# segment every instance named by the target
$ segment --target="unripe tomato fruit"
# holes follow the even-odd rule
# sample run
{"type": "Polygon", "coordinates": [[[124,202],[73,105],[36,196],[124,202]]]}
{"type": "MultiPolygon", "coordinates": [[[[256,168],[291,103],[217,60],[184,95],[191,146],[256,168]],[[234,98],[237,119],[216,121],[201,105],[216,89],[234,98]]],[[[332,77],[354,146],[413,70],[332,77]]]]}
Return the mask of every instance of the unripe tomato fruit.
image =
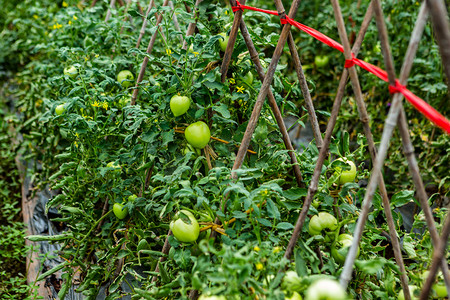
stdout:
{"type": "Polygon", "coordinates": [[[128,212],[128,208],[122,204],[120,203],[114,203],[113,207],[113,211],[116,217],[121,220],[125,218],[127,216],[128,212]]]}
{"type": "Polygon", "coordinates": [[[78,70],[73,66],[69,66],[65,68],[64,69],[64,75],[66,75],[72,78],[75,78],[77,76],[78,72],[78,70]]]}
{"type": "Polygon", "coordinates": [[[311,284],[307,290],[305,294],[305,300],[348,300],[347,295],[344,289],[337,281],[331,279],[323,278],[325,279],[320,279],[311,284]]]}
{"type": "Polygon", "coordinates": [[[134,77],[134,76],[131,72],[127,70],[124,70],[120,72],[119,73],[117,76],[117,80],[123,87],[127,88],[133,85],[134,77]]]}
{"type": "Polygon", "coordinates": [[[315,63],[318,68],[321,68],[327,66],[329,61],[329,57],[325,55],[317,55],[319,56],[315,56],[315,63]]]}
{"type": "Polygon", "coordinates": [[[282,284],[282,288],[287,291],[292,291],[290,292],[301,290],[302,288],[302,280],[295,271],[289,270],[289,272],[288,270],[283,278],[282,284]]]}
{"type": "MultiPolygon", "coordinates": [[[[353,182],[356,177],[356,167],[354,163],[352,161],[345,158],[339,158],[338,161],[341,161],[349,165],[350,165],[351,169],[349,170],[343,170],[341,173],[339,180],[339,184],[342,185],[349,182],[353,182]]],[[[338,168],[338,172],[340,169],[341,168],[338,168]]]]}
{"type": "Polygon", "coordinates": [[[57,115],[62,115],[64,113],[65,109],[65,108],[64,104],[61,104],[57,106],[56,105],[55,112],[57,115]]]}
{"type": "Polygon", "coordinates": [[[189,97],[185,96],[174,95],[171,99],[170,102],[170,108],[175,117],[180,116],[187,112],[190,106],[190,101],[189,97]]]}
{"type": "Polygon", "coordinates": [[[439,284],[434,284],[432,287],[433,291],[436,293],[436,297],[434,298],[444,298],[448,297],[448,293],[445,285],[443,284],[441,284],[437,283],[439,284]]]}
{"type": "Polygon", "coordinates": [[[326,212],[319,212],[319,214],[312,217],[309,223],[309,227],[308,229],[310,234],[313,235],[319,235],[321,234],[323,230],[327,230],[332,231],[336,230],[338,225],[337,220],[334,216],[326,212]]]}
{"type": "Polygon", "coordinates": [[[199,225],[196,219],[192,213],[186,210],[180,210],[175,216],[173,220],[172,220],[170,224],[170,228],[175,238],[179,241],[188,243],[196,241],[199,235],[199,225]]]}
{"type": "Polygon", "coordinates": [[[286,295],[284,299],[287,300],[302,300],[302,299],[301,295],[297,292],[294,291],[294,293],[293,291],[290,297],[287,296],[286,295]]]}
{"type": "Polygon", "coordinates": [[[210,130],[207,124],[201,121],[192,124],[188,126],[185,130],[185,135],[186,139],[190,145],[191,144],[194,148],[202,149],[207,145],[211,137],[210,130]]]}
{"type": "MultiPolygon", "coordinates": [[[[420,290],[417,286],[413,285],[408,285],[411,296],[411,300],[417,300],[420,298],[417,295],[418,291],[420,291],[420,290]],[[418,290],[417,291],[417,292],[414,291],[418,290]]],[[[398,300],[405,300],[405,298],[404,294],[403,289],[399,292],[398,296],[398,300]]]]}
{"type": "MultiPolygon", "coordinates": [[[[253,81],[254,78],[252,73],[249,71],[246,75],[242,77],[242,81],[246,83],[248,85],[252,85],[253,81]]],[[[238,81],[238,85],[240,85],[239,83],[238,81]]]]}
{"type": "Polygon", "coordinates": [[[225,52],[226,48],[228,43],[229,37],[226,33],[220,33],[221,38],[219,39],[219,43],[220,49],[223,51],[221,52],[225,52]]]}
{"type": "Polygon", "coordinates": [[[121,166],[116,164],[113,162],[109,162],[106,167],[115,169],[111,171],[114,173],[120,173],[122,167],[121,166]]]}
{"type": "MultiPolygon", "coordinates": [[[[347,234],[340,234],[333,244],[331,249],[331,253],[333,257],[336,261],[340,263],[344,263],[350,247],[354,238],[351,235],[347,234]]],[[[356,257],[360,256],[359,255],[359,246],[358,248],[356,257]]]]}

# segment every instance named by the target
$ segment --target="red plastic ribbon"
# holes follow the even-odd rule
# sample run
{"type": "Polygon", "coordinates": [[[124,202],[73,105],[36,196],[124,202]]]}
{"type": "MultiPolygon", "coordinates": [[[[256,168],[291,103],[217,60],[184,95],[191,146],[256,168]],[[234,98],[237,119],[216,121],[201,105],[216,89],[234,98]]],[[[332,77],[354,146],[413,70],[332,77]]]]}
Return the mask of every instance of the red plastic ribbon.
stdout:
{"type": "MultiPolygon", "coordinates": [[[[389,86],[389,91],[392,93],[401,93],[415,108],[436,125],[441,128],[449,134],[450,134],[450,121],[447,119],[426,102],[411,92],[396,79],[396,86],[389,86]]],[[[345,52],[342,45],[318,31],[312,28],[302,24],[290,18],[286,14],[286,18],[280,20],[281,24],[286,24],[288,23],[318,40],[335,49],[343,53],[345,52]]],[[[388,82],[387,72],[373,65],[355,57],[352,52],[352,60],[346,60],[344,67],[348,68],[356,64],[367,71],[373,74],[382,80],[388,82]]],[[[237,1],[237,5],[232,8],[233,12],[246,9],[265,13],[273,15],[278,15],[278,11],[265,10],[244,5],[242,5],[237,1]]]]}

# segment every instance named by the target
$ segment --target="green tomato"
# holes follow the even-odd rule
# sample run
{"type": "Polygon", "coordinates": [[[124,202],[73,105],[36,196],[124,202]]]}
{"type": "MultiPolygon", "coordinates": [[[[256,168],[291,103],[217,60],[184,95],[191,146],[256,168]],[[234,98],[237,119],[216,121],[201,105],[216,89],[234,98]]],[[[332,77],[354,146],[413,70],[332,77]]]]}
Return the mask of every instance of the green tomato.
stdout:
{"type": "Polygon", "coordinates": [[[192,124],[188,126],[185,130],[185,135],[186,139],[190,145],[191,144],[194,148],[200,149],[203,149],[208,143],[211,137],[210,130],[207,124],[201,121],[192,124]]]}
{"type": "Polygon", "coordinates": [[[315,56],[315,60],[314,61],[317,67],[320,68],[327,66],[329,62],[329,57],[326,55],[317,55],[319,56],[315,56]]]}
{"type": "Polygon", "coordinates": [[[319,207],[321,203],[319,200],[315,199],[311,204],[313,207],[317,209],[319,207]]]}
{"type": "Polygon", "coordinates": [[[196,241],[199,235],[199,225],[196,219],[192,213],[186,210],[182,210],[177,213],[173,219],[170,224],[170,228],[175,238],[179,241],[188,243],[196,241]]]}
{"type": "Polygon", "coordinates": [[[133,85],[134,80],[134,76],[133,75],[130,71],[126,70],[124,70],[120,72],[119,73],[117,76],[117,80],[123,87],[127,88],[133,85]]]}
{"type": "MultiPolygon", "coordinates": [[[[411,296],[411,300],[418,300],[419,298],[418,294],[420,293],[420,289],[417,286],[413,285],[408,285],[411,296]]],[[[399,292],[398,296],[398,300],[405,300],[405,298],[404,294],[403,289],[399,292]]]]}
{"type": "Polygon", "coordinates": [[[432,288],[436,295],[437,296],[433,298],[444,298],[448,297],[448,293],[445,285],[443,284],[438,284],[440,283],[432,285],[432,288]]]}
{"type": "Polygon", "coordinates": [[[125,95],[121,97],[117,103],[118,103],[119,108],[122,108],[129,105],[131,103],[132,97],[129,95],[125,95]]]}
{"type": "Polygon", "coordinates": [[[319,235],[321,234],[323,230],[333,231],[337,229],[338,225],[337,219],[332,215],[326,212],[319,212],[319,214],[312,217],[309,223],[309,233],[312,235],[319,235]]]}
{"type": "MultiPolygon", "coordinates": [[[[342,185],[349,182],[353,182],[356,177],[356,167],[354,163],[352,161],[345,158],[339,158],[338,161],[341,161],[349,165],[350,165],[350,170],[343,170],[341,173],[339,180],[339,184],[342,185]]],[[[339,171],[342,169],[338,168],[336,169],[339,171]]]]}
{"type": "Polygon", "coordinates": [[[223,51],[221,52],[225,52],[226,48],[228,43],[229,37],[226,33],[222,32],[224,33],[220,33],[218,34],[222,37],[219,39],[219,43],[220,49],[223,51]]]}
{"type": "Polygon", "coordinates": [[[64,69],[64,75],[66,75],[70,77],[71,78],[75,78],[77,76],[78,72],[78,70],[73,66],[69,66],[65,68],[64,69]]]}
{"type": "Polygon", "coordinates": [[[238,81],[237,85],[239,86],[243,84],[241,83],[243,82],[250,86],[251,84],[252,86],[253,80],[254,78],[252,73],[249,71],[246,75],[242,77],[242,82],[241,80],[238,80],[238,81]]]}
{"type": "Polygon", "coordinates": [[[297,292],[293,291],[295,292],[292,292],[290,297],[289,297],[285,295],[285,298],[283,299],[288,300],[302,300],[302,299],[301,295],[297,292]]]}
{"type": "Polygon", "coordinates": [[[114,162],[109,162],[106,167],[115,169],[111,171],[114,173],[120,173],[122,167],[114,162]]]}
{"type": "Polygon", "coordinates": [[[170,102],[170,108],[175,117],[180,116],[187,112],[190,106],[190,101],[189,97],[185,96],[174,95],[171,99],[170,102]]]}
{"type": "Polygon", "coordinates": [[[343,287],[336,281],[328,278],[323,278],[325,279],[320,279],[311,284],[307,290],[305,294],[305,300],[347,300],[348,298],[346,293],[343,287]]]}
{"type": "Polygon", "coordinates": [[[121,220],[125,218],[128,214],[128,208],[124,205],[120,203],[114,203],[113,207],[113,211],[116,217],[121,220]]]}
{"type": "Polygon", "coordinates": [[[294,292],[292,291],[301,291],[302,289],[302,281],[301,279],[295,271],[289,270],[289,272],[288,270],[283,278],[282,285],[283,290],[294,292]]]}
{"type": "MultiPolygon", "coordinates": [[[[338,262],[342,264],[344,263],[350,247],[354,238],[351,235],[347,234],[340,234],[333,244],[331,249],[331,253],[334,259],[338,262]]],[[[359,246],[358,248],[356,257],[360,256],[359,255],[359,246]]]]}
{"type": "Polygon", "coordinates": [[[133,194],[129,196],[128,199],[129,202],[134,202],[138,196],[134,194],[133,194]]]}
{"type": "Polygon", "coordinates": [[[55,112],[57,115],[61,115],[63,114],[65,110],[65,105],[63,104],[61,104],[57,106],[56,105],[55,112]]]}

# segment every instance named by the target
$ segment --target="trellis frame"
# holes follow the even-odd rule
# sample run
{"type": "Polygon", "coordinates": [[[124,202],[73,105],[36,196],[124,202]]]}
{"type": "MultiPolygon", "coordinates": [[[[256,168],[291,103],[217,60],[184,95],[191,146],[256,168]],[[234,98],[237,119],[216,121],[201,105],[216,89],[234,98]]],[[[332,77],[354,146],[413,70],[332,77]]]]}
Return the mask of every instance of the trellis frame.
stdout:
{"type": "MultiPolygon", "coordinates": [[[[222,82],[226,81],[226,76],[239,27],[258,75],[263,82],[234,164],[233,171],[241,167],[266,96],[274,113],[286,147],[289,153],[298,185],[303,186],[301,175],[287,130],[270,88],[274,73],[286,41],[288,42],[294,65],[305,101],[319,151],[319,156],[302,210],[295,226],[294,231],[285,253],[285,258],[290,258],[299,236],[313,198],[316,192],[321,169],[328,152],[328,148],[344,94],[345,85],[350,75],[353,90],[374,166],[355,232],[355,237],[349,251],[340,280],[345,288],[350,280],[357,249],[376,188],[379,185],[396,261],[401,271],[401,282],[407,299],[411,299],[408,288],[408,281],[395,228],[384,182],[380,175],[383,163],[386,156],[394,127],[398,124],[404,150],[422,208],[424,212],[435,250],[429,276],[422,291],[421,299],[427,299],[438,266],[442,268],[447,288],[449,290],[449,277],[447,264],[443,259],[450,230],[450,218],[447,214],[441,238],[438,235],[421,178],[408,130],[406,116],[401,101],[403,96],[399,93],[394,94],[392,104],[386,122],[378,154],[376,149],[368,122],[368,118],[355,66],[344,69],[323,140],[318,126],[317,119],[301,65],[297,50],[294,45],[289,22],[285,23],[270,64],[265,75],[259,60],[259,56],[254,46],[242,17],[243,11],[237,9],[221,68],[222,82]]],[[[435,28],[447,78],[450,82],[450,32],[442,0],[428,0],[422,4],[399,79],[401,84],[405,84],[408,77],[426,19],[429,7],[435,28]]],[[[346,60],[352,60],[352,54],[357,55],[374,10],[381,43],[383,56],[391,86],[395,86],[396,75],[390,51],[387,32],[379,0],[372,0],[352,50],[348,41],[342,16],[337,0],[331,0],[346,60]]],[[[142,64],[132,99],[132,105],[136,102],[139,86],[148,62],[147,55],[142,64]]],[[[274,0],[281,20],[287,20],[281,0],[274,0]]],[[[293,0],[288,17],[294,19],[300,0],[293,0]]],[[[158,32],[154,32],[146,52],[150,55],[158,32]]],[[[167,238],[162,252],[167,253],[170,247],[167,238]]],[[[188,35],[193,33],[195,26],[188,25],[188,35]]],[[[157,17],[156,27],[161,23],[162,14],[157,17]]],[[[197,293],[193,291],[189,297],[196,298],[197,293]]],[[[230,0],[231,4],[236,7],[236,0],[230,0]]],[[[168,0],[164,0],[163,6],[168,6],[168,0]]],[[[232,178],[236,179],[236,173],[232,171],[232,178]]],[[[196,6],[202,1],[197,0],[196,6]]],[[[183,48],[187,46],[184,41],[183,48]]]]}

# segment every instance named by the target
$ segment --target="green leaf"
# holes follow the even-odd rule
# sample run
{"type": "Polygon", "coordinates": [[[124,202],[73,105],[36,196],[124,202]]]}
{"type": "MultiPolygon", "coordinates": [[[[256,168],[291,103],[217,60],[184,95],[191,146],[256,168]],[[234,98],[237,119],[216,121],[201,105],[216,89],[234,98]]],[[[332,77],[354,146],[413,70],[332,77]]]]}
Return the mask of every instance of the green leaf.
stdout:
{"type": "Polygon", "coordinates": [[[391,199],[391,205],[395,207],[403,206],[403,205],[408,203],[413,200],[414,200],[414,191],[404,190],[394,194],[391,199]]]}
{"type": "Polygon", "coordinates": [[[367,274],[373,275],[382,270],[387,261],[386,259],[381,257],[377,257],[370,260],[357,260],[355,261],[355,265],[358,269],[367,274]]]}
{"type": "Polygon", "coordinates": [[[288,230],[293,229],[294,227],[291,223],[285,222],[281,222],[279,223],[278,223],[276,227],[277,229],[288,230]]]}
{"type": "Polygon", "coordinates": [[[219,112],[224,118],[229,119],[231,116],[227,105],[223,103],[222,103],[218,106],[213,106],[212,110],[219,112]]]}
{"type": "Polygon", "coordinates": [[[289,200],[297,200],[303,197],[306,197],[307,193],[307,189],[305,188],[301,188],[295,187],[288,190],[282,192],[282,195],[289,200]]]}

